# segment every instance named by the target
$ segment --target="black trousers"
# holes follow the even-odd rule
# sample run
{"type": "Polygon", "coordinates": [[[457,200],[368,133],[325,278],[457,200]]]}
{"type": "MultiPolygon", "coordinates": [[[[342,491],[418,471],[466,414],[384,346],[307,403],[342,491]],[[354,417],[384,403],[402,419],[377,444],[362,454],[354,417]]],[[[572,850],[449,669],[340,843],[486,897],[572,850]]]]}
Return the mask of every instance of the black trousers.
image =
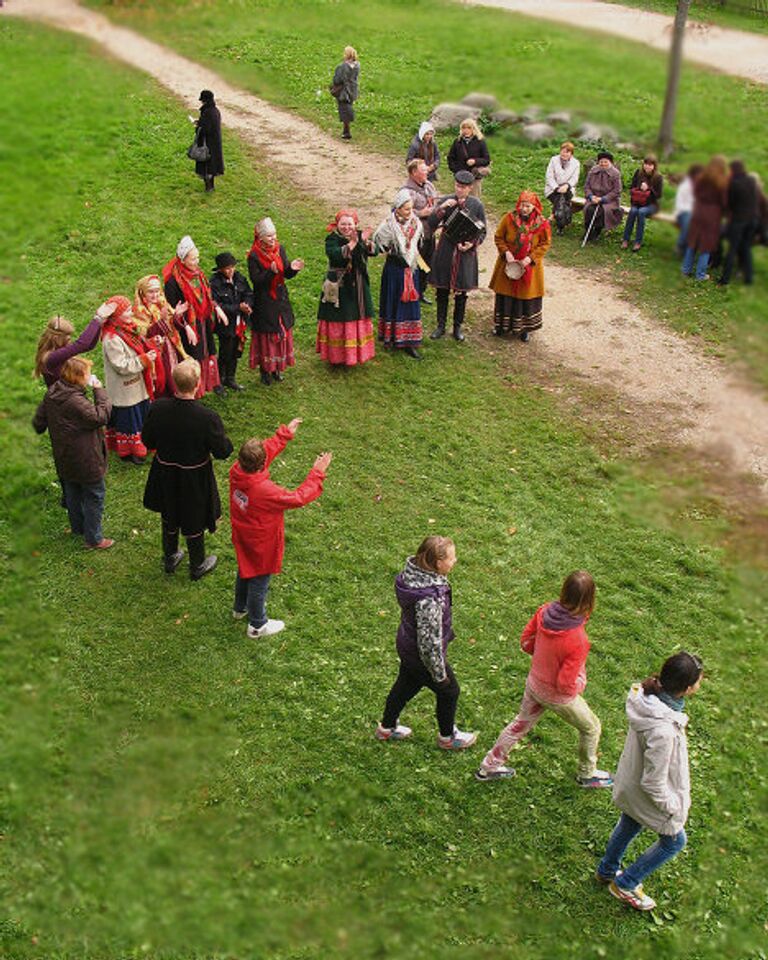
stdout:
{"type": "Polygon", "coordinates": [[[237,336],[219,334],[219,369],[222,382],[234,381],[238,359],[238,355],[240,347],[240,342],[237,336]]]}
{"type": "MultiPolygon", "coordinates": [[[[191,571],[202,565],[205,560],[205,541],[204,530],[198,535],[185,538],[187,543],[189,564],[191,571]]],[[[179,530],[171,528],[163,518],[161,518],[162,530],[162,541],[164,560],[167,564],[173,554],[178,551],[179,543],[179,530]]]]}
{"type": "Polygon", "coordinates": [[[448,737],[453,735],[457,702],[460,694],[460,688],[450,665],[446,664],[447,680],[444,684],[437,684],[424,666],[414,666],[406,664],[401,661],[399,673],[388,695],[381,724],[387,728],[394,728],[397,724],[401,709],[425,686],[436,694],[436,716],[441,736],[448,737]]]}
{"type": "Polygon", "coordinates": [[[736,259],[743,274],[745,284],[749,285],[753,282],[752,240],[754,229],[753,221],[745,222],[738,221],[730,223],[726,230],[726,234],[729,244],[721,279],[722,284],[730,281],[736,259]]]}

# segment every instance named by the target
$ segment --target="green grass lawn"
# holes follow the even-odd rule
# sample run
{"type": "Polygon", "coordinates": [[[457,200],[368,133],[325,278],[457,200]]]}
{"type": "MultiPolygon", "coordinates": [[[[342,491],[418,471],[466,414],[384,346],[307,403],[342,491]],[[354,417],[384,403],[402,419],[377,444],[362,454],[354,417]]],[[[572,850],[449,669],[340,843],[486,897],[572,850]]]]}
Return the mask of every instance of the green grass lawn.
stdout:
{"type": "MultiPolygon", "coordinates": [[[[379,150],[404,154],[411,137],[436,103],[460,98],[473,89],[495,94],[502,106],[518,110],[535,103],[545,111],[568,108],[584,118],[615,127],[621,141],[634,142],[643,150],[653,145],[658,130],[666,73],[666,56],[636,44],[488,9],[468,9],[446,0],[342,0],[332,3],[309,0],[261,0],[246,5],[239,0],[198,0],[190,16],[181,0],[88,0],[90,5],[213,68],[234,83],[305,116],[334,133],[339,127],[327,85],[344,43],[354,42],[362,58],[361,91],[355,137],[379,150]]],[[[696,288],[681,277],[674,255],[674,228],[654,223],[648,231],[644,253],[636,258],[619,250],[620,235],[612,236],[589,253],[589,261],[623,286],[628,297],[679,331],[703,338],[710,348],[737,361],[757,385],[768,389],[768,297],[764,291],[768,260],[764,247],[755,251],[757,282],[751,290],[735,282],[728,290],[696,288]]],[[[689,164],[719,152],[739,156],[768,183],[768,152],[764,133],[768,94],[765,87],[688,65],[683,70],[676,132],[679,149],[662,171],[681,174],[689,164]]],[[[489,137],[494,172],[485,185],[485,198],[499,214],[508,208],[523,187],[541,190],[547,161],[569,129],[560,130],[554,143],[530,145],[514,127],[489,137]]],[[[583,263],[575,235],[557,242],[550,256],[565,263],[583,263]]],[[[641,157],[620,150],[615,152],[627,185],[641,157]]],[[[664,207],[671,209],[675,190],[668,184],[664,207]]],[[[453,135],[441,135],[439,143],[446,153],[453,135]]],[[[578,151],[583,160],[595,155],[587,146],[578,151]]],[[[310,144],[297,144],[298,150],[311,150],[310,144]]]]}
{"type": "MultiPolygon", "coordinates": [[[[689,15],[690,20],[758,33],[768,33],[768,8],[763,0],[738,0],[737,4],[729,0],[693,0],[690,6],[689,15]]],[[[607,2],[615,2],[625,6],[632,6],[674,16],[677,8],[677,0],[607,0],[607,2]]]]}
{"type": "MultiPolygon", "coordinates": [[[[3,676],[1,957],[13,960],[252,958],[498,957],[532,960],[603,957],[760,958],[764,940],[765,799],[764,612],[756,586],[764,572],[745,555],[718,500],[676,489],[672,470],[635,464],[589,442],[580,425],[516,364],[451,342],[430,346],[424,365],[383,353],[362,369],[332,374],[313,354],[314,318],[323,270],[324,211],[266,177],[235,138],[224,137],[228,172],[216,194],[205,196],[183,153],[189,133],[184,109],[145,77],[131,73],[71,37],[12,21],[1,21],[0,46],[6,71],[0,185],[6,228],[0,260],[0,312],[8,367],[2,401],[3,676]],[[59,310],[81,327],[107,293],[131,293],[136,277],[161,268],[183,233],[193,234],[208,265],[222,248],[245,256],[255,218],[271,214],[290,253],[306,257],[308,270],[292,283],[299,360],[283,386],[266,391],[246,374],[247,392],[217,402],[235,444],[301,414],[305,425],[272,472],[277,481],[295,486],[321,448],[336,454],[321,502],[289,516],[285,572],[274,582],[270,609],[289,623],[275,640],[253,644],[230,618],[234,558],[226,518],[210,544],[220,556],[219,570],[198,584],[160,574],[158,519],[140,507],[145,471],[111,464],[104,531],[118,542],[106,555],[86,554],[67,539],[47,443],[28,424],[43,391],[30,375],[35,344],[46,317],[59,310]],[[707,661],[708,682],[690,708],[694,802],[688,851],[647,886],[661,905],[654,918],[631,915],[592,883],[591,873],[616,817],[608,795],[579,792],[572,781],[575,753],[571,733],[549,718],[515,760],[520,776],[513,784],[478,785],[471,771],[516,707],[528,665],[516,642],[525,620],[577,565],[590,568],[599,583],[599,604],[592,622],[589,701],[604,722],[603,761],[615,765],[623,742],[625,689],[681,645],[697,650],[707,661]],[[371,736],[395,669],[393,576],[421,538],[434,530],[455,536],[460,560],[453,576],[457,637],[452,658],[463,688],[458,720],[481,735],[472,755],[445,756],[435,748],[432,704],[425,694],[408,711],[414,742],[388,747],[371,736]]],[[[216,466],[223,490],[228,464],[216,466]]]]}

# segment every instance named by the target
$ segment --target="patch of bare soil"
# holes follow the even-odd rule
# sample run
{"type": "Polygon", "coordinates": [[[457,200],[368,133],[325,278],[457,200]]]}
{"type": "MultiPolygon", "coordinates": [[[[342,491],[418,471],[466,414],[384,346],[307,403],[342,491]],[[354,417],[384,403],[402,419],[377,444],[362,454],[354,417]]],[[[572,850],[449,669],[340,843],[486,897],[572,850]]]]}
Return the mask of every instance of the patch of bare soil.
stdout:
{"type": "MultiPolygon", "coordinates": [[[[759,484],[744,489],[768,491],[768,403],[724,365],[626,302],[617,288],[596,276],[554,265],[548,267],[544,329],[527,344],[490,342],[490,337],[474,335],[482,348],[509,351],[511,357],[540,371],[541,382],[554,391],[567,379],[608,388],[614,404],[633,435],[694,449],[733,474],[752,474],[759,484]]],[[[201,88],[214,89],[223,121],[258,152],[264,153],[263,130],[270,130],[268,149],[271,169],[281,169],[297,191],[326,204],[329,212],[354,203],[367,223],[377,224],[404,178],[401,161],[357,149],[353,144],[334,139],[310,123],[229,84],[215,73],[68,0],[12,0],[1,12],[39,19],[95,40],[113,56],[151,75],[193,110],[201,88]],[[314,144],[311,156],[295,149],[302,141],[314,144]]],[[[490,328],[491,295],[487,290],[473,295],[475,327],[490,328]]],[[[489,278],[496,253],[489,239],[481,249],[481,280],[489,278]]]]}

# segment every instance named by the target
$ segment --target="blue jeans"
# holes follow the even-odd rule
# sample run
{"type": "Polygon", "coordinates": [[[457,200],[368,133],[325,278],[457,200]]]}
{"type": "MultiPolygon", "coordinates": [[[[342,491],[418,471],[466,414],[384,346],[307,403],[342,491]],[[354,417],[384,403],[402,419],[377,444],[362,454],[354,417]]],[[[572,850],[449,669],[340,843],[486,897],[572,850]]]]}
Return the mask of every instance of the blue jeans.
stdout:
{"type": "Polygon", "coordinates": [[[94,484],[84,484],[63,480],[64,495],[72,533],[83,536],[86,544],[92,546],[100,543],[103,538],[102,527],[102,519],[105,496],[105,481],[102,479],[94,484]]]}
{"type": "Polygon", "coordinates": [[[687,247],[687,239],[689,227],[692,215],[692,211],[685,211],[678,214],[676,218],[676,222],[679,229],[679,233],[677,243],[677,249],[680,255],[683,256],[687,247]]]}
{"type": "Polygon", "coordinates": [[[243,612],[247,610],[249,624],[256,629],[263,627],[267,620],[266,602],[271,575],[267,574],[248,578],[241,578],[238,573],[235,584],[234,611],[243,612]]]}
{"type": "MultiPolygon", "coordinates": [[[[637,860],[623,870],[621,876],[615,879],[616,885],[625,891],[632,890],[650,874],[676,855],[685,847],[687,839],[683,829],[673,836],[659,835],[657,841],[645,850],[637,860]]],[[[642,825],[626,814],[622,814],[610,838],[603,858],[597,868],[599,874],[604,877],[613,877],[621,867],[621,859],[632,840],[643,829],[642,825]]]]}
{"type": "Polygon", "coordinates": [[[641,244],[643,240],[645,228],[646,218],[656,212],[658,208],[654,205],[647,205],[641,207],[631,206],[628,216],[623,235],[623,240],[628,243],[631,238],[632,232],[636,221],[637,227],[636,243],[641,244]]]}
{"type": "MultiPolygon", "coordinates": [[[[709,261],[710,254],[707,252],[699,253],[696,265],[696,280],[704,280],[706,277],[706,272],[709,261]]],[[[693,270],[693,265],[696,252],[694,248],[687,247],[685,253],[681,269],[683,275],[690,276],[693,270]]]]}

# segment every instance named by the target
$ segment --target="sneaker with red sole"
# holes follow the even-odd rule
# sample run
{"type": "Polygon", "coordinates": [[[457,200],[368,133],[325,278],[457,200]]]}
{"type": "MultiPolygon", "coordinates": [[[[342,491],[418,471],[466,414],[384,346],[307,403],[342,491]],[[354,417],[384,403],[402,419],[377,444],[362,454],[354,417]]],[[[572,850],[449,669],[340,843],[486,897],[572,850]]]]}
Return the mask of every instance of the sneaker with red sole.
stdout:
{"type": "Polygon", "coordinates": [[[461,750],[471,747],[477,741],[477,734],[472,732],[461,732],[458,728],[454,728],[453,736],[449,737],[438,736],[437,741],[438,745],[441,749],[454,751],[461,750]]]}
{"type": "Polygon", "coordinates": [[[651,911],[656,908],[656,903],[652,898],[645,894],[641,884],[630,890],[625,890],[618,886],[613,879],[608,886],[609,891],[614,897],[630,906],[634,909],[643,912],[651,911]]]}
{"type": "Polygon", "coordinates": [[[384,741],[394,740],[393,741],[403,740],[411,736],[412,729],[404,725],[398,724],[393,728],[386,728],[379,723],[374,733],[377,740],[384,741]]]}

